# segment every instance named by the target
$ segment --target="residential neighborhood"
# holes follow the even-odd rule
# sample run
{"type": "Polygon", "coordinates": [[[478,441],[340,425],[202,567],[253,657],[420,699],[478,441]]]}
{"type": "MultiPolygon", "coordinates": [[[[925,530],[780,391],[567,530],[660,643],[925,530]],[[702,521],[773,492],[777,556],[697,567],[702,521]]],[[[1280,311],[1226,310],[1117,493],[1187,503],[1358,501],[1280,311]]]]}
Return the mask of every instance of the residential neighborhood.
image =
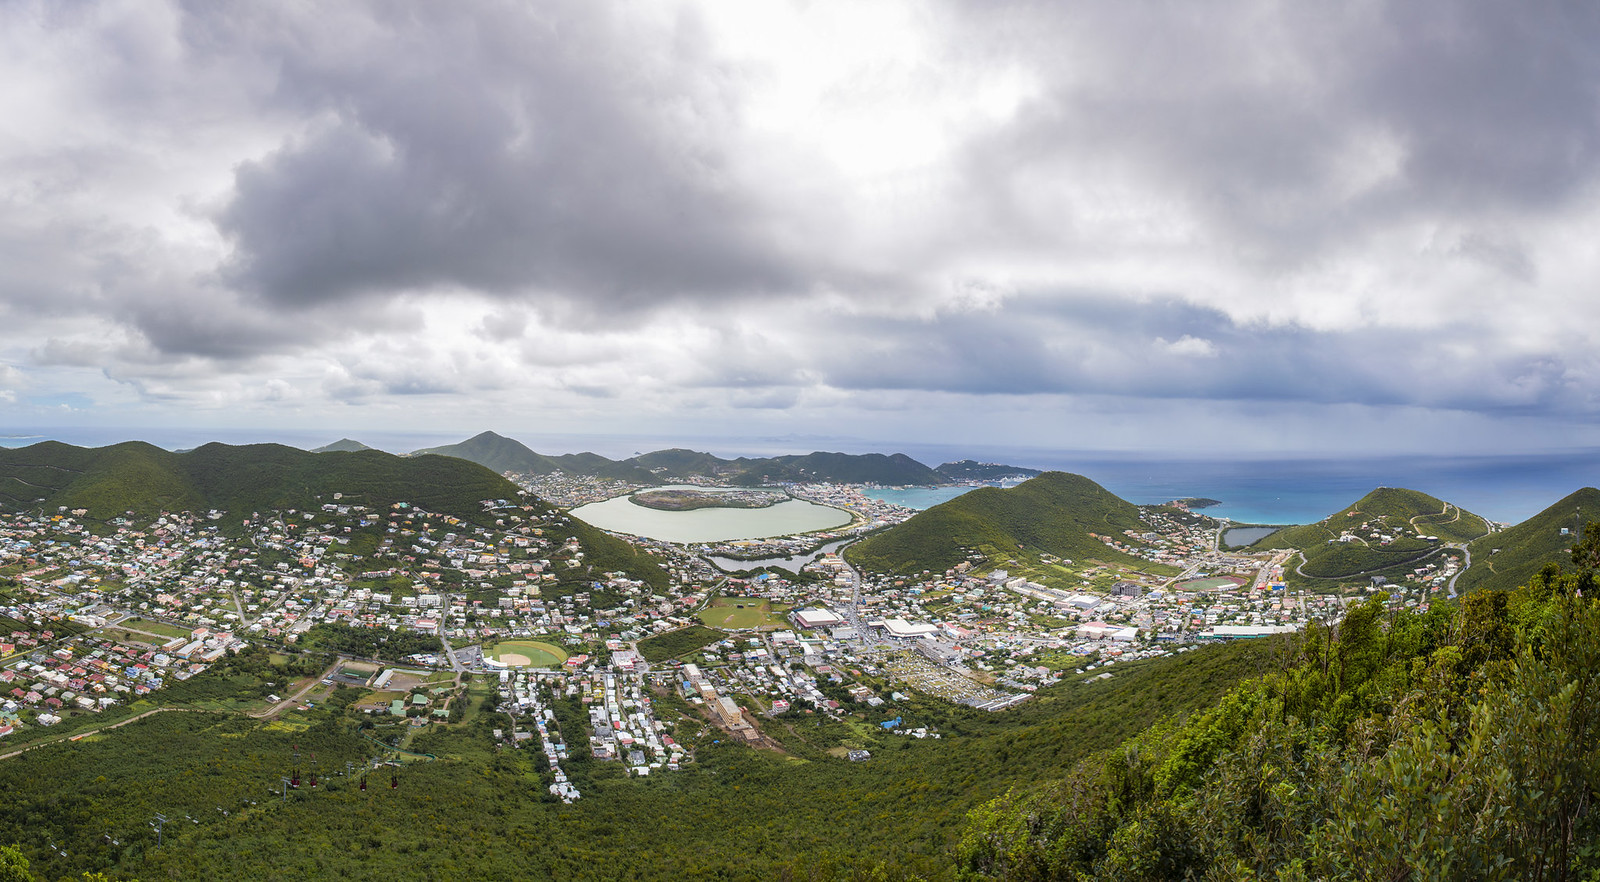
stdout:
{"type": "MultiPolygon", "coordinates": [[[[1153,564],[1149,569],[1052,557],[1007,563],[974,556],[946,572],[909,577],[861,574],[840,555],[851,538],[907,519],[915,511],[873,499],[849,484],[790,486],[790,494],[852,513],[851,527],[795,537],[689,545],[626,537],[660,563],[669,581],[655,586],[618,571],[594,572],[565,512],[515,500],[486,500],[479,524],[400,502],[378,510],[330,495],[313,508],[242,512],[170,512],[91,525],[82,509],[5,515],[0,522],[0,565],[12,581],[0,590],[0,736],[147,696],[255,643],[291,652],[330,633],[378,636],[330,647],[353,659],[367,652],[419,669],[498,675],[505,706],[517,722],[509,742],[536,741],[556,769],[573,742],[559,731],[549,701],[579,698],[588,713],[587,751],[644,775],[692,761],[692,750],[675,740],[653,706],[668,693],[729,738],[759,743],[764,720],[790,712],[893,718],[894,696],[908,690],[996,712],[1024,701],[1039,688],[1073,680],[1091,686],[1125,662],[1180,652],[1197,643],[1270,635],[1341,615],[1340,597],[1291,589],[1282,581],[1289,554],[1224,551],[1217,522],[1169,506],[1145,509],[1146,530],[1093,536],[1107,548],[1153,564]],[[496,665],[483,648],[515,639],[541,640],[567,654],[556,668],[534,670],[496,665]],[[719,638],[652,664],[635,651],[641,642],[698,627],[719,638]]],[[[535,485],[571,504],[617,486],[557,475],[535,485]]],[[[1419,569],[1414,584],[1389,584],[1396,606],[1424,605],[1442,573],[1434,566],[1419,569]]]]}

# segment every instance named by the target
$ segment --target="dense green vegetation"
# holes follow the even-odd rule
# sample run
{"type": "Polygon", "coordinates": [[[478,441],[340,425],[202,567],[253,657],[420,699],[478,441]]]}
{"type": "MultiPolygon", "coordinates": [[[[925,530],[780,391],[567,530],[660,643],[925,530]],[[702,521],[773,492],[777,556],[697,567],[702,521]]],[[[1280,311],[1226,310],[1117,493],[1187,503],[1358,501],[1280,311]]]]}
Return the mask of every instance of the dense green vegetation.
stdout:
{"type": "Polygon", "coordinates": [[[780,456],[767,459],[741,459],[737,461],[744,468],[732,478],[733,483],[748,485],[775,483],[799,483],[823,481],[850,483],[873,483],[889,485],[931,485],[945,483],[946,479],[935,471],[903,454],[884,455],[875,453],[856,455],[827,452],[814,452],[809,454],[780,456]]]}
{"type": "Polygon", "coordinates": [[[628,497],[630,502],[648,508],[665,511],[685,511],[709,508],[732,508],[753,509],[770,507],[787,498],[784,494],[770,491],[707,492],[698,490],[668,488],[642,491],[628,497]]]}
{"type": "Polygon", "coordinates": [[[1285,568],[1289,581],[1336,583],[1342,580],[1361,581],[1375,576],[1396,577],[1425,562],[1436,562],[1448,544],[1464,544],[1490,532],[1486,519],[1423,493],[1401,488],[1380,488],[1317,523],[1284,528],[1249,547],[1254,551],[1281,548],[1300,549],[1304,563],[1285,568]]]}
{"type": "MultiPolygon", "coordinates": [[[[485,509],[487,499],[528,506],[547,518],[554,511],[539,500],[520,497],[516,485],[478,465],[447,456],[398,457],[376,450],[314,453],[276,444],[233,446],[212,443],[184,453],[174,453],[137,441],[89,450],[51,441],[0,452],[0,503],[14,508],[85,508],[91,520],[105,521],[131,511],[143,517],[162,511],[223,511],[235,516],[276,509],[311,508],[341,493],[343,504],[361,504],[381,510],[399,501],[485,526],[504,516],[504,509],[485,509]]],[[[654,557],[577,519],[564,515],[565,528],[581,541],[587,568],[562,575],[580,580],[619,570],[661,589],[670,581],[654,557]]],[[[237,529],[239,521],[231,516],[219,522],[225,530],[237,529]]],[[[374,545],[380,528],[373,527],[366,540],[374,545]]]]}
{"type": "Polygon", "coordinates": [[[586,475],[639,484],[655,484],[660,482],[659,478],[652,473],[631,461],[618,462],[590,452],[556,455],[546,457],[567,474],[586,475]]]}
{"type": "Polygon", "coordinates": [[[410,655],[421,654],[439,655],[442,651],[440,639],[436,634],[350,626],[345,624],[323,622],[312,627],[300,638],[299,645],[309,651],[338,652],[366,658],[403,663],[410,655]]]}
{"type": "Polygon", "coordinates": [[[463,442],[415,451],[412,456],[433,455],[447,456],[467,460],[481,465],[497,473],[512,472],[539,475],[547,474],[560,470],[558,466],[548,458],[537,453],[519,442],[490,431],[486,431],[463,442]]]}
{"type": "Polygon", "coordinates": [[[1470,544],[1473,565],[1459,578],[1458,589],[1493,588],[1508,589],[1524,584],[1545,566],[1552,563],[1565,564],[1569,558],[1569,549],[1576,540],[1584,521],[1600,513],[1600,490],[1591,487],[1578,490],[1525,521],[1501,532],[1486,536],[1470,544]]]}
{"type": "Polygon", "coordinates": [[[867,570],[890,573],[943,572],[965,559],[970,551],[984,549],[995,555],[1016,554],[1023,550],[1040,551],[1070,559],[1085,558],[1147,566],[1143,561],[1113,549],[1088,535],[1092,532],[1125,540],[1124,530],[1147,530],[1137,508],[1085,477],[1059,472],[1049,472],[1010,489],[979,488],[920,513],[905,522],[850,546],[846,553],[851,562],[867,570]]]}
{"type": "Polygon", "coordinates": [[[945,480],[953,482],[974,481],[987,481],[1013,477],[1032,478],[1043,473],[1039,470],[994,463],[981,463],[970,459],[938,465],[935,469],[945,480]]]}
{"type": "Polygon", "coordinates": [[[337,452],[354,452],[373,449],[367,445],[349,438],[342,439],[312,450],[313,453],[337,452]]]}
{"type": "Polygon", "coordinates": [[[507,724],[480,695],[458,724],[433,724],[409,735],[412,754],[396,755],[363,733],[386,743],[410,727],[346,712],[347,696],[272,723],[227,713],[160,713],[104,735],[46,747],[0,763],[0,843],[17,843],[41,879],[95,870],[147,879],[422,878],[526,879],[851,878],[880,866],[890,875],[949,876],[951,851],[967,811],[1013,786],[1054,775],[1091,752],[1117,744],[1164,716],[1206,707],[1232,684],[1276,665],[1273,645],[1255,644],[1202,649],[1089,686],[1060,687],[1013,711],[995,715],[916,696],[895,711],[945,734],[939,741],[892,736],[875,725],[824,724],[802,713],[766,724],[794,746],[794,758],[724,743],[692,721],[679,726],[696,758],[682,773],[625,779],[618,765],[589,759],[582,751],[586,712],[576,700],[556,704],[557,717],[576,751],[564,768],[585,795],[571,807],[551,802],[536,751],[495,748],[490,730],[507,724]],[[371,757],[402,760],[404,768],[369,772],[367,792],[343,772],[348,761],[360,772],[371,757]],[[309,771],[314,754],[322,785],[281,795],[280,776],[309,771]],[[854,764],[825,752],[845,739],[873,750],[872,761],[854,764]],[[158,812],[169,818],[161,848],[149,823],[158,812]]]}
{"type": "Polygon", "coordinates": [[[902,454],[852,454],[820,452],[764,458],[722,459],[711,454],[682,449],[655,451],[618,462],[589,452],[551,456],[539,454],[519,442],[489,431],[463,442],[416,451],[413,455],[438,454],[470,460],[499,473],[509,472],[542,475],[558,471],[645,484],[658,484],[668,480],[705,477],[748,486],[772,483],[830,481],[834,482],[926,485],[947,483],[945,476],[902,454]]]}
{"type": "Polygon", "coordinates": [[[1459,609],[1436,606],[1423,614],[1387,610],[1382,594],[1353,606],[1335,630],[1311,628],[1286,669],[1240,684],[1206,712],[1154,729],[1086,759],[1048,785],[1016,789],[973,813],[957,853],[961,870],[974,877],[1016,879],[1580,879],[1600,874],[1600,819],[1590,810],[1600,789],[1600,610],[1593,570],[1564,575],[1552,567],[1515,592],[1483,590],[1468,596],[1459,609]]]}
{"type": "Polygon", "coordinates": [[[173,453],[138,441],[90,449],[46,441],[28,447],[0,451],[0,501],[14,508],[63,507],[87,509],[91,519],[106,520],[130,511],[143,516],[166,510],[247,512],[308,506],[341,492],[346,502],[381,507],[400,501],[476,521],[484,519],[483,499],[519,499],[514,484],[477,466],[444,457],[399,458],[376,450],[315,454],[282,445],[231,446],[213,443],[185,453],[173,453]]]}
{"type": "Polygon", "coordinates": [[[668,659],[677,658],[705,646],[719,641],[727,637],[727,633],[700,625],[692,625],[687,627],[644,639],[637,644],[640,654],[650,663],[658,663],[668,659]]]}

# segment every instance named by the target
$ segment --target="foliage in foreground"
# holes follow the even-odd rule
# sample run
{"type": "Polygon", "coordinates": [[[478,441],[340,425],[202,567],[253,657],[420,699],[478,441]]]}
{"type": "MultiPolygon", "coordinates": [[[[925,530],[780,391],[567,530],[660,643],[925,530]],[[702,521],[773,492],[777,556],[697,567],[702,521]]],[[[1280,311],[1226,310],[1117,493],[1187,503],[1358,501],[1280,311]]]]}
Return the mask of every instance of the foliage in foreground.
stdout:
{"type": "MultiPolygon", "coordinates": [[[[145,879],[618,879],[855,879],[882,868],[891,877],[947,878],[951,852],[969,810],[1019,784],[1055,776],[1092,751],[1110,748],[1162,718],[1210,706],[1232,684],[1276,665],[1272,644],[1215,646],[1119,671],[1110,681],[1045,690],[1024,706],[996,715],[918,695],[896,706],[894,713],[944,733],[941,741],[894,735],[871,723],[847,724],[804,712],[763,722],[789,755],[731,744],[688,705],[661,694],[656,700],[691,715],[672,729],[695,758],[682,772],[637,778],[586,754],[587,711],[576,698],[553,705],[573,756],[561,766],[584,794],[574,806],[552,801],[552,773],[536,751],[502,748],[491,733],[510,721],[489,702],[468,711],[459,723],[409,729],[408,722],[348,713],[335,698],[272,722],[221,712],[171,711],[111,732],[41,748],[0,763],[0,843],[17,843],[40,879],[74,878],[84,870],[145,879]],[[280,778],[318,771],[320,786],[281,793],[280,778]],[[404,767],[369,772],[367,790],[359,789],[359,773],[371,757],[398,759],[404,767]],[[843,743],[870,748],[873,760],[856,764],[828,752],[843,743]],[[170,819],[160,846],[150,823],[158,812],[170,819]],[[397,738],[411,753],[397,757],[383,746],[397,738]]],[[[263,683],[251,676],[237,684],[252,699],[263,683]]],[[[209,673],[188,682],[220,689],[209,673]]]]}
{"type": "Polygon", "coordinates": [[[1336,630],[1307,633],[1298,665],[1240,685],[1211,709],[1178,725],[1155,729],[1081,762],[1057,784],[1013,791],[973,812],[956,854],[960,872],[967,878],[1092,880],[1323,879],[1592,879],[1600,875],[1600,820],[1592,810],[1600,783],[1600,613],[1593,571],[1565,575],[1551,567],[1517,592],[1485,591],[1470,595],[1457,610],[1434,609],[1422,614],[1387,612],[1381,595],[1353,607],[1336,630]]]}

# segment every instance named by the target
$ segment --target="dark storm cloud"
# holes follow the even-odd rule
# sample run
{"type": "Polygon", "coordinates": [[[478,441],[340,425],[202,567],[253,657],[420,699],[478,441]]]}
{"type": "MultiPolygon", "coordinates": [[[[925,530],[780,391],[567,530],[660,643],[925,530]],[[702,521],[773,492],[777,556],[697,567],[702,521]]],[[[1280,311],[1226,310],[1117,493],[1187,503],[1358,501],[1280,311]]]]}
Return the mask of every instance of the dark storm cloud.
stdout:
{"type": "Polygon", "coordinates": [[[1531,356],[1498,350],[1491,335],[1463,324],[1431,330],[1316,331],[1300,327],[1239,324],[1221,312],[1164,298],[1136,302],[1081,294],[1070,300],[1034,299],[986,313],[941,316],[932,321],[872,320],[836,343],[830,367],[818,369],[825,383],[848,389],[898,389],[989,394],[1102,394],[1134,397],[1441,407],[1512,413],[1593,407],[1595,395],[1582,380],[1585,366],[1559,357],[1531,356]],[[1473,344],[1450,351],[1442,342],[1473,344]]]}
{"type": "Polygon", "coordinates": [[[399,289],[462,288],[498,294],[551,294],[602,310],[639,308],[682,297],[717,299],[805,286],[774,243],[760,202],[728,181],[723,138],[735,124],[727,73],[713,64],[692,17],[672,23],[667,40],[628,28],[624,11],[592,3],[475,3],[464,6],[418,2],[374,7],[362,15],[357,40],[337,43],[315,38],[316,20],[288,22],[278,100],[312,121],[308,132],[264,159],[239,167],[235,193],[217,221],[238,248],[230,278],[276,302],[298,306],[399,289]]]}

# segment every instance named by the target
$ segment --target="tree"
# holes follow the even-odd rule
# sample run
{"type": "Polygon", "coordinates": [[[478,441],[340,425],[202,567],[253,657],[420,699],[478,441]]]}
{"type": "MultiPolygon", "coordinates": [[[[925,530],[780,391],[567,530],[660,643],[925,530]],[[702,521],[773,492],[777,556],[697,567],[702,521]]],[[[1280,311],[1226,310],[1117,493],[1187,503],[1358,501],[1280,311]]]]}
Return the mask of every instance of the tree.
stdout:
{"type": "Polygon", "coordinates": [[[0,846],[0,882],[35,882],[35,878],[28,870],[29,862],[19,849],[14,846],[0,846]]]}
{"type": "Polygon", "coordinates": [[[1600,570],[1600,521],[1589,521],[1582,531],[1582,538],[1570,548],[1572,562],[1582,571],[1587,572],[1600,570]]]}

